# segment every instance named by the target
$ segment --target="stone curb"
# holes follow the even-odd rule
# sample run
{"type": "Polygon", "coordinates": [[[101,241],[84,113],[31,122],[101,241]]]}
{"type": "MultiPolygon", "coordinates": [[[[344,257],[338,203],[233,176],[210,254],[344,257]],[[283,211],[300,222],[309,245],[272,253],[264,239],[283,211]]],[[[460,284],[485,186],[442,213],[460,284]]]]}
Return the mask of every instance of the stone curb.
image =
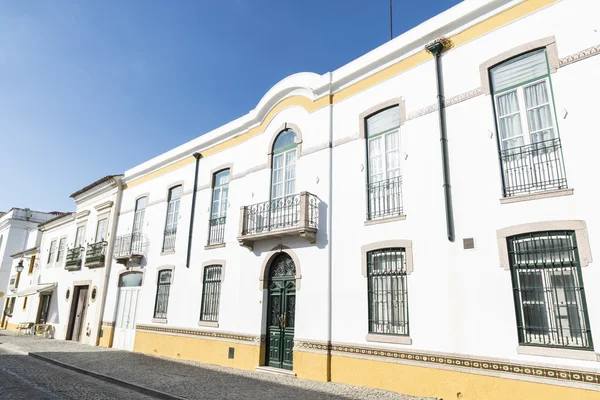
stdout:
{"type": "Polygon", "coordinates": [[[90,371],[85,369],[61,362],[39,354],[29,352],[28,355],[34,358],[71,370],[103,380],[113,384],[133,390],[139,393],[155,397],[160,399],[171,400],[187,400],[186,398],[173,395],[160,391],[141,386],[125,381],[102,374],[90,371]]]}

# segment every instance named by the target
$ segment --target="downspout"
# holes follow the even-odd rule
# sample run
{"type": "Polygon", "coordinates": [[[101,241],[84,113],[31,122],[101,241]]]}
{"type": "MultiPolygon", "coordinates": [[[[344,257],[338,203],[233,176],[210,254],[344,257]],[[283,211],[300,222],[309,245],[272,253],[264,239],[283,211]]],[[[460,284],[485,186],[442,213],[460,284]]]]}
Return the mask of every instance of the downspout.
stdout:
{"type": "Polygon", "coordinates": [[[328,323],[327,332],[327,343],[328,347],[327,352],[327,381],[331,381],[331,354],[332,330],[333,325],[332,316],[332,277],[333,273],[332,262],[332,237],[333,205],[333,112],[332,79],[332,74],[330,71],[329,76],[329,90],[328,92],[329,100],[329,180],[328,219],[327,223],[328,253],[328,260],[327,289],[328,293],[327,300],[327,319],[328,323]]]}
{"type": "Polygon", "coordinates": [[[440,38],[426,46],[426,50],[434,56],[436,74],[437,96],[440,136],[440,141],[442,157],[443,179],[446,219],[447,235],[449,242],[454,242],[455,238],[454,223],[450,179],[448,149],[448,143],[447,136],[443,89],[443,80],[441,70],[441,54],[444,48],[451,44],[446,38],[440,38]]]}
{"type": "Polygon", "coordinates": [[[112,265],[112,253],[114,249],[114,245],[116,240],[117,225],[119,221],[119,216],[123,190],[122,185],[122,177],[117,179],[117,196],[113,212],[113,222],[110,233],[110,237],[105,262],[109,264],[105,268],[104,284],[102,301],[100,303],[100,317],[98,321],[98,331],[96,337],[96,341],[95,345],[99,347],[100,338],[100,334],[102,331],[102,324],[106,303],[106,299],[108,291],[110,273],[112,265]]]}
{"type": "Polygon", "coordinates": [[[190,268],[191,251],[192,245],[193,231],[195,212],[196,199],[198,182],[199,167],[199,163],[202,156],[200,153],[196,152],[192,154],[196,160],[195,169],[195,173],[193,191],[192,196],[191,215],[188,242],[187,257],[186,264],[186,268],[190,268]]]}

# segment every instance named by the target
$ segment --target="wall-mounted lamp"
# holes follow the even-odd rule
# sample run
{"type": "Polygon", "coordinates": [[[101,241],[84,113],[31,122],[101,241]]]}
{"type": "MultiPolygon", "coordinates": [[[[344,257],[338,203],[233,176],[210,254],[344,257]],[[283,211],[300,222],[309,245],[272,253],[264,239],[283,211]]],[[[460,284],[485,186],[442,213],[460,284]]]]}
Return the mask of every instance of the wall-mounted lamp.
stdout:
{"type": "Polygon", "coordinates": [[[19,274],[20,273],[24,270],[23,261],[24,260],[20,260],[17,266],[16,265],[16,270],[19,274]]]}

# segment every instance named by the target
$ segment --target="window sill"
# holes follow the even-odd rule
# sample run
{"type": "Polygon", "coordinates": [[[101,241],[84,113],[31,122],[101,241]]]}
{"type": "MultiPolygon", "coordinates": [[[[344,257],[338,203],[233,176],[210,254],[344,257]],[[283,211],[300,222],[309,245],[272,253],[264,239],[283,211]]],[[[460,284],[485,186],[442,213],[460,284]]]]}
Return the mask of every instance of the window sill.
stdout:
{"type": "Polygon", "coordinates": [[[398,221],[402,221],[406,219],[406,215],[401,215],[397,216],[393,216],[376,219],[372,220],[368,220],[364,222],[364,225],[367,226],[381,224],[385,223],[398,221]]]}
{"type": "Polygon", "coordinates": [[[156,323],[161,323],[165,324],[167,323],[167,319],[165,318],[152,318],[151,322],[156,323]]]}
{"type": "Polygon", "coordinates": [[[221,248],[226,247],[226,243],[221,243],[219,244],[207,245],[203,248],[206,250],[214,249],[217,248],[221,248]]]}
{"type": "Polygon", "coordinates": [[[509,197],[501,198],[500,200],[500,204],[508,204],[518,202],[528,201],[549,198],[573,195],[575,189],[558,189],[560,190],[555,190],[544,192],[528,194],[509,197]]]}
{"type": "Polygon", "coordinates": [[[548,357],[554,357],[572,359],[594,361],[600,361],[600,355],[598,355],[592,350],[579,350],[559,348],[528,346],[519,345],[517,348],[517,353],[523,355],[543,356],[548,357]]]}
{"type": "Polygon", "coordinates": [[[371,342],[391,343],[395,344],[412,345],[412,339],[408,336],[385,335],[379,334],[367,334],[366,341],[371,342]]]}
{"type": "Polygon", "coordinates": [[[174,248],[173,250],[169,250],[163,251],[159,254],[161,255],[170,255],[175,253],[175,252],[174,248]]]}
{"type": "Polygon", "coordinates": [[[210,321],[198,321],[198,326],[210,327],[217,328],[219,327],[219,323],[218,322],[210,321]]]}

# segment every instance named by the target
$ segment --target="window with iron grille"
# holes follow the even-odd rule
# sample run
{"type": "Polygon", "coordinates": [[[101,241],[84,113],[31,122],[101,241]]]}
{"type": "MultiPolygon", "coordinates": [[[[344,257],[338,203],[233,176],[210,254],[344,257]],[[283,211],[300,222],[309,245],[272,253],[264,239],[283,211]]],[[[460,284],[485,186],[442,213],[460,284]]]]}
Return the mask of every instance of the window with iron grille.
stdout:
{"type": "Polygon", "coordinates": [[[574,231],[553,231],[531,233],[508,238],[508,248],[513,284],[519,342],[523,345],[535,345],[570,348],[592,348],[592,341],[587,314],[587,310],[576,239],[574,231]]]}
{"type": "Polygon", "coordinates": [[[548,63],[545,49],[539,49],[516,57],[494,67],[490,71],[491,85],[493,93],[498,131],[498,140],[503,181],[504,197],[523,194],[567,188],[567,184],[562,152],[562,148],[554,113],[554,104],[548,63]]]}
{"type": "Polygon", "coordinates": [[[172,272],[171,270],[163,270],[159,272],[156,298],[154,312],[154,318],[162,319],[166,319],[167,317],[168,302],[171,282],[172,272]]]}
{"type": "Polygon", "coordinates": [[[202,321],[218,322],[219,308],[221,284],[222,265],[209,265],[204,268],[203,284],[202,301],[200,319],[202,321]]]}
{"type": "Polygon", "coordinates": [[[369,117],[365,121],[367,140],[368,173],[367,194],[367,219],[370,220],[378,218],[403,214],[402,193],[402,181],[400,159],[400,106],[395,106],[381,111],[369,117]]]}
{"type": "Polygon", "coordinates": [[[367,252],[368,301],[369,311],[368,317],[369,333],[397,335],[409,335],[408,307],[407,302],[406,261],[405,248],[389,248],[367,252]]]}
{"type": "Polygon", "coordinates": [[[179,214],[180,201],[182,194],[182,185],[173,187],[169,191],[167,213],[163,243],[163,251],[170,251],[175,250],[175,243],[179,214]]]}
{"type": "Polygon", "coordinates": [[[211,212],[211,216],[209,222],[209,232],[207,244],[210,245],[220,244],[224,243],[224,234],[228,202],[228,189],[230,178],[230,169],[225,169],[218,172],[213,175],[213,194],[211,212]]]}

